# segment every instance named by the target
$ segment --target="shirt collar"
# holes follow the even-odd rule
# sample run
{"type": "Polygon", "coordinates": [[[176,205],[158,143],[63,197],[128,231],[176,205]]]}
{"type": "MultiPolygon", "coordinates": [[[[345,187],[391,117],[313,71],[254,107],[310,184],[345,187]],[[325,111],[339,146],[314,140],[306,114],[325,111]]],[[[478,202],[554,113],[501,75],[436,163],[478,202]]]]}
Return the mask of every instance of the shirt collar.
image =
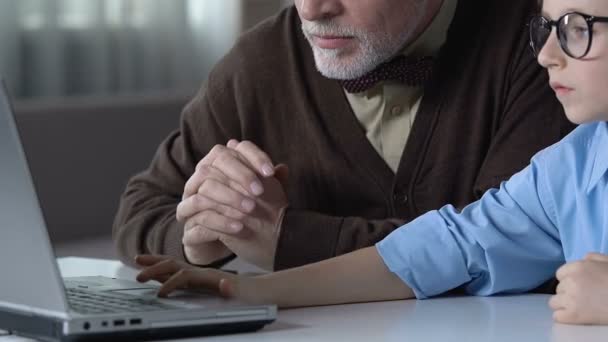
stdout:
{"type": "MultiPolygon", "coordinates": [[[[448,32],[457,10],[458,0],[443,0],[439,10],[429,25],[420,36],[402,50],[401,54],[414,57],[437,56],[439,51],[446,41],[448,32]]],[[[366,91],[360,93],[352,94],[346,92],[347,96],[371,98],[378,95],[378,93],[382,93],[385,82],[379,82],[377,85],[366,91]]]]}
{"type": "Polygon", "coordinates": [[[590,192],[608,172],[608,122],[600,122],[595,133],[595,138],[592,147],[594,151],[592,172],[591,173],[587,187],[587,192],[590,192]]]}

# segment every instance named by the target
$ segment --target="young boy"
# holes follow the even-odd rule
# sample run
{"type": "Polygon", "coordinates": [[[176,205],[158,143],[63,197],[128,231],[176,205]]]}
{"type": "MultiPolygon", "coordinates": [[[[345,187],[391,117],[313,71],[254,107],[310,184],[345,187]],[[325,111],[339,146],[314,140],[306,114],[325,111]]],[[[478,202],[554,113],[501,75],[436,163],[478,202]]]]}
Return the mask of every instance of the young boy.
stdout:
{"type": "Polygon", "coordinates": [[[583,124],[559,143],[540,152],[532,160],[531,165],[501,185],[500,189],[488,191],[481,200],[468,206],[460,212],[450,205],[428,213],[394,232],[376,246],[315,264],[257,277],[241,277],[214,270],[199,269],[159,256],[139,256],[137,263],[145,268],[138,277],[139,281],[157,280],[164,283],[159,293],[162,297],[177,288],[203,287],[217,290],[221,295],[253,302],[272,302],[285,307],[430,297],[460,286],[471,295],[485,295],[526,292],[548,280],[556,271],[560,284],[550,302],[557,322],[585,324],[608,324],[608,256],[591,252],[608,254],[608,113],[608,17],[608,2],[601,0],[545,0],[542,15],[530,21],[531,44],[540,64],[548,70],[552,85],[571,122],[583,124]]]}

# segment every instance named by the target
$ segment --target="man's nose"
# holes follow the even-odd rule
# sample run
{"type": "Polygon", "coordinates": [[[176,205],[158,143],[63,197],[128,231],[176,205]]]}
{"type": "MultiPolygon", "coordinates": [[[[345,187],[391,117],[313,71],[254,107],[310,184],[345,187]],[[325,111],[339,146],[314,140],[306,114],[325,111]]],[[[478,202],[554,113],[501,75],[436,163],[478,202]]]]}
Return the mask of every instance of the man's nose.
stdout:
{"type": "Polygon", "coordinates": [[[296,7],[298,10],[300,16],[303,20],[310,21],[316,21],[331,18],[339,15],[343,8],[341,0],[300,0],[296,2],[296,7]]]}

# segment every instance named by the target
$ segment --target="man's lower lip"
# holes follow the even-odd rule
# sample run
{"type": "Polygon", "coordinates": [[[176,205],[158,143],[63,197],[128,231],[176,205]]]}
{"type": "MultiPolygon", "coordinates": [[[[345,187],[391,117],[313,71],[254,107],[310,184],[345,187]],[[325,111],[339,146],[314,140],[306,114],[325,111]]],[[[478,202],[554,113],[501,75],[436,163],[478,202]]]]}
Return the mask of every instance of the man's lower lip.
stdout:
{"type": "Polygon", "coordinates": [[[344,47],[349,44],[352,40],[352,38],[344,37],[321,37],[315,36],[313,40],[316,46],[323,49],[339,49],[344,47]]]}

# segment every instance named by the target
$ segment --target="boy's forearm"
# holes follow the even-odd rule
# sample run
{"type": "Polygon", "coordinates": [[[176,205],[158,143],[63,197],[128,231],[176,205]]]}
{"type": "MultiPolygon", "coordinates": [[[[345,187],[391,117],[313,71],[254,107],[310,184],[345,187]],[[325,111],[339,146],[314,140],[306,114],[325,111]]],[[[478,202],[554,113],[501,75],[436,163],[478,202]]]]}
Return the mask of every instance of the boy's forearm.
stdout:
{"type": "Polygon", "coordinates": [[[375,247],[371,247],[317,263],[262,276],[257,279],[257,288],[264,293],[267,301],[275,303],[281,307],[295,307],[390,300],[405,299],[414,297],[413,291],[386,267],[375,247]]]}

